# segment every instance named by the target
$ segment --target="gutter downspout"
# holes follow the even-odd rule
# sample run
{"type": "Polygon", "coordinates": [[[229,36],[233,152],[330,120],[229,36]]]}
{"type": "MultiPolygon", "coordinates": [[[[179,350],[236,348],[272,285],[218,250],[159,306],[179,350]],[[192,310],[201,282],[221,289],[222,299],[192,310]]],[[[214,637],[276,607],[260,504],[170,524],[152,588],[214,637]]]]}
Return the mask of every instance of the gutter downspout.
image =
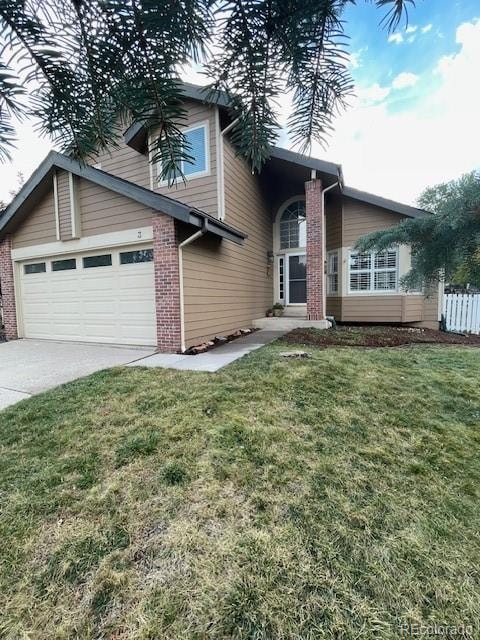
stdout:
{"type": "Polygon", "coordinates": [[[206,234],[208,227],[208,221],[204,218],[202,228],[187,238],[178,245],[179,282],[180,310],[181,347],[182,354],[186,350],[185,341],[185,330],[184,307],[184,290],[183,267],[183,248],[196,240],[206,234]]]}
{"type": "Polygon", "coordinates": [[[222,130],[220,128],[219,112],[217,107],[216,116],[218,120],[218,126],[217,130],[219,133],[217,151],[218,158],[217,159],[217,179],[218,183],[217,187],[219,220],[224,220],[225,216],[225,196],[224,173],[224,137],[238,122],[241,119],[238,117],[234,120],[222,130]]]}
{"type": "Polygon", "coordinates": [[[326,319],[326,309],[327,287],[327,262],[326,239],[326,222],[325,199],[325,194],[336,186],[340,186],[340,182],[338,181],[331,185],[326,188],[322,190],[322,204],[323,226],[323,237],[322,242],[323,246],[324,266],[323,299],[324,316],[326,319]]]}

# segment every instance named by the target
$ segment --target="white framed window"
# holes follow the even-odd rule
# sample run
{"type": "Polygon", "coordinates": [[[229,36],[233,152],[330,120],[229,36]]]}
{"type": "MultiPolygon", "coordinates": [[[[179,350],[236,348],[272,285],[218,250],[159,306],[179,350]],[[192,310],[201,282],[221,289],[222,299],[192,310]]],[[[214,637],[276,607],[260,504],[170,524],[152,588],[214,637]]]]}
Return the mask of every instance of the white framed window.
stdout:
{"type": "Polygon", "coordinates": [[[338,294],[338,280],[339,258],[339,254],[338,250],[333,250],[328,252],[327,253],[327,294],[338,294]]]}
{"type": "Polygon", "coordinates": [[[283,304],[285,301],[285,260],[284,256],[278,256],[278,297],[279,301],[283,304]]]}
{"type": "Polygon", "coordinates": [[[292,249],[301,248],[306,246],[306,221],[305,200],[297,200],[288,205],[283,212],[280,219],[279,229],[280,235],[280,249],[292,249]]]}
{"type": "MultiPolygon", "coordinates": [[[[186,141],[186,154],[192,158],[190,162],[185,161],[181,161],[180,166],[186,180],[206,176],[210,174],[209,126],[208,121],[202,123],[194,125],[183,130],[186,141]]],[[[157,164],[157,176],[158,180],[161,185],[168,185],[169,179],[162,179],[161,163],[157,164]]],[[[174,182],[183,180],[181,176],[174,176],[174,182]]]]}
{"type": "Polygon", "coordinates": [[[349,283],[349,293],[390,293],[398,291],[398,247],[394,247],[380,252],[363,252],[365,253],[351,251],[349,254],[349,271],[348,275],[349,283]]]}

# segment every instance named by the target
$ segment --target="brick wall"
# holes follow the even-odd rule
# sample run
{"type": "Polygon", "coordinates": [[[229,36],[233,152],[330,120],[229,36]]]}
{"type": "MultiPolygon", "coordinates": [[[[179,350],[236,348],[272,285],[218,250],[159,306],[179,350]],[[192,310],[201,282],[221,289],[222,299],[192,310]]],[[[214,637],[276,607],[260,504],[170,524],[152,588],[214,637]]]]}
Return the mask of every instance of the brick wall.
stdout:
{"type": "Polygon", "coordinates": [[[315,179],[305,183],[306,207],[307,249],[307,315],[309,320],[321,320],[325,319],[324,298],[323,294],[324,286],[324,266],[323,235],[322,186],[321,180],[315,179]]]}
{"type": "Polygon", "coordinates": [[[0,243],[0,283],[2,294],[3,312],[6,338],[9,340],[18,339],[17,325],[13,269],[13,265],[11,257],[11,251],[12,245],[11,240],[11,236],[6,236],[0,243]]]}
{"type": "Polygon", "coordinates": [[[180,300],[179,266],[178,257],[178,240],[175,220],[168,216],[159,214],[153,216],[153,238],[154,260],[157,342],[158,350],[165,353],[174,353],[180,351],[181,347],[180,300]]]}

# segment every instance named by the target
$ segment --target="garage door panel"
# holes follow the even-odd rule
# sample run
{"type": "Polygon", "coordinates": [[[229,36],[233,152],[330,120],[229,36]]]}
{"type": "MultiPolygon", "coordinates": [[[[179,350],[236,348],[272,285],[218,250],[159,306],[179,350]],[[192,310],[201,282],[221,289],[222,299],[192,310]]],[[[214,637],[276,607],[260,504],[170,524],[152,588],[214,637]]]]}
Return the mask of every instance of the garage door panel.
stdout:
{"type": "Polygon", "coordinates": [[[120,265],[118,253],[130,249],[124,247],[114,251],[108,249],[104,251],[112,254],[112,266],[83,268],[83,254],[78,254],[55,257],[55,260],[76,258],[77,269],[51,272],[50,258],[42,258],[47,264],[46,273],[25,274],[21,268],[20,288],[24,335],[28,337],[125,344],[155,345],[156,341],[153,262],[124,265],[120,265]]]}

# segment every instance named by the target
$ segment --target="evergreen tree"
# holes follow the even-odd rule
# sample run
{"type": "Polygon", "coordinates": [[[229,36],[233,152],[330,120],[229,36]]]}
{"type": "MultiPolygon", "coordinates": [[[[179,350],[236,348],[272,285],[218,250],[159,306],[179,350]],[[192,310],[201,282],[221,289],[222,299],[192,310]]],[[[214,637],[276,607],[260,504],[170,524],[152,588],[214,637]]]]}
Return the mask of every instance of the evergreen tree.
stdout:
{"type": "MultiPolygon", "coordinates": [[[[239,151],[249,160],[253,170],[260,170],[279,128],[274,102],[287,91],[293,91],[293,112],[289,122],[289,131],[294,141],[306,150],[313,140],[324,141],[330,129],[333,115],[345,105],[345,100],[352,90],[352,81],[348,71],[347,38],[342,17],[345,6],[358,0],[0,0],[0,159],[7,157],[14,138],[13,116],[39,118],[41,132],[52,136],[65,152],[82,159],[114,142],[125,119],[160,128],[155,160],[161,159],[165,177],[180,171],[179,161],[189,158],[179,126],[186,115],[182,107],[182,87],[179,76],[179,65],[201,60],[210,81],[208,93],[212,97],[219,88],[227,93],[230,113],[236,121],[232,134],[239,151]]],[[[395,30],[415,0],[373,0],[384,13],[383,22],[388,30],[395,30]]]]}
{"type": "Polygon", "coordinates": [[[396,244],[410,245],[412,252],[412,268],[404,278],[402,284],[407,289],[433,285],[440,279],[459,284],[471,283],[480,286],[480,172],[472,171],[459,179],[427,188],[419,197],[418,206],[434,214],[412,219],[405,219],[397,225],[384,231],[375,232],[360,239],[356,247],[362,251],[381,250],[396,244]]]}

